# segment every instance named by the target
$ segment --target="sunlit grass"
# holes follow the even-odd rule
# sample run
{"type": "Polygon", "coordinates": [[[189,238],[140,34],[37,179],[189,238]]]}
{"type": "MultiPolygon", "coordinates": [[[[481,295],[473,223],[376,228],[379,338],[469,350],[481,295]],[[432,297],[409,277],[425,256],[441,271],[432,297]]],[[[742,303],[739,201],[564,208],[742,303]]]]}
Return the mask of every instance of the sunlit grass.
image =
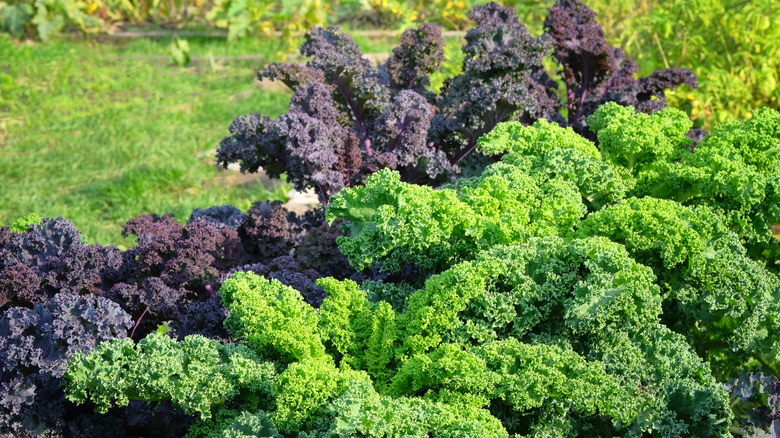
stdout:
{"type": "MultiPolygon", "coordinates": [[[[220,38],[188,38],[193,62],[187,67],[176,67],[167,59],[169,39],[140,39],[114,43],[60,40],[42,44],[17,43],[0,34],[0,155],[0,224],[6,225],[33,212],[42,217],[62,216],[72,220],[89,242],[114,243],[126,248],[131,242],[121,237],[121,227],[129,218],[148,213],[175,213],[177,219],[185,221],[193,209],[229,203],[246,210],[255,200],[283,199],[290,187],[282,182],[262,184],[259,179],[241,178],[234,172],[217,169],[213,152],[235,116],[255,112],[274,117],[286,111],[291,93],[282,86],[264,86],[255,80],[257,70],[279,57],[284,46],[266,38],[249,38],[230,43],[220,38]]],[[[357,38],[365,53],[390,53],[398,38],[357,38]]],[[[462,40],[448,40],[448,55],[458,55],[462,40]]],[[[458,72],[458,65],[445,66],[446,77],[458,72]]],[[[441,74],[434,76],[434,82],[441,82],[441,74]]],[[[455,64],[462,62],[462,56],[456,56],[455,64]]]]}
{"type": "Polygon", "coordinates": [[[205,58],[186,68],[173,67],[167,59],[165,41],[137,40],[122,45],[59,41],[44,45],[17,44],[0,35],[0,72],[4,72],[0,82],[0,224],[9,224],[19,217],[33,212],[43,217],[63,216],[72,220],[90,242],[129,244],[120,234],[121,227],[128,219],[141,214],[174,212],[179,220],[186,220],[192,208],[231,203],[245,210],[254,200],[282,199],[289,188],[280,182],[268,188],[257,181],[236,182],[234,172],[218,171],[213,153],[234,116],[254,112],[277,116],[286,110],[290,93],[280,88],[262,89],[255,80],[255,72],[272,56],[277,48],[246,39],[237,45],[226,45],[224,40],[192,40],[192,56],[205,58]],[[220,58],[235,55],[261,55],[254,59],[220,58]]]}

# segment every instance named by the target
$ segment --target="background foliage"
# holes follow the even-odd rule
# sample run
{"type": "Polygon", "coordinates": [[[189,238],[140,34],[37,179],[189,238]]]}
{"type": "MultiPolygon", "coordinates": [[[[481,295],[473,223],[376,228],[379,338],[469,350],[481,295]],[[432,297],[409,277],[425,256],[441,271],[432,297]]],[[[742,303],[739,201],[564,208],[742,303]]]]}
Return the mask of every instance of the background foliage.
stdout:
{"type": "MultiPolygon", "coordinates": [[[[593,0],[586,3],[598,14],[610,44],[623,48],[630,57],[637,59],[642,76],[658,68],[675,66],[694,70],[702,85],[697,91],[681,90],[670,94],[670,105],[687,111],[697,127],[709,129],[715,121],[722,123],[733,117],[750,117],[752,110],[761,106],[780,108],[780,26],[772,25],[772,17],[780,16],[780,3],[769,0],[748,1],[736,0],[593,0]]],[[[151,24],[176,29],[195,26],[224,29],[229,40],[255,35],[281,36],[285,43],[285,52],[293,50],[306,30],[315,25],[345,24],[353,28],[405,29],[421,22],[433,22],[449,30],[464,30],[473,24],[466,12],[484,0],[349,0],[330,2],[318,0],[299,0],[280,2],[264,0],[22,0],[13,2],[0,1],[0,32],[47,40],[62,30],[75,30],[85,33],[110,32],[122,26],[151,24]]],[[[543,18],[554,0],[507,0],[502,3],[515,9],[532,34],[541,33],[543,18]]]]}
{"type": "Polygon", "coordinates": [[[598,13],[610,41],[619,46],[638,61],[641,74],[663,66],[675,66],[693,70],[699,78],[700,88],[692,91],[677,91],[669,93],[669,105],[685,110],[693,118],[696,127],[711,128],[715,122],[722,123],[731,118],[749,118],[754,110],[762,106],[780,108],[780,26],[772,22],[780,13],[780,3],[769,0],[748,1],[734,0],[623,0],[616,2],[588,2],[598,13]]]}

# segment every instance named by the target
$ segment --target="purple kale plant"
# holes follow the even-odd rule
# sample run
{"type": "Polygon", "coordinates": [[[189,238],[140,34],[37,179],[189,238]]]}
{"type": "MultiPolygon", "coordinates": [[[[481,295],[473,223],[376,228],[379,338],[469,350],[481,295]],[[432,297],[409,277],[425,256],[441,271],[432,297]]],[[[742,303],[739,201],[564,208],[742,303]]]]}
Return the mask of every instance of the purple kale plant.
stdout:
{"type": "Polygon", "coordinates": [[[231,205],[224,205],[222,206],[214,206],[206,209],[196,208],[191,214],[187,222],[188,225],[193,222],[198,221],[208,221],[218,229],[227,228],[236,230],[244,223],[246,216],[237,208],[231,205]]]}
{"type": "Polygon", "coordinates": [[[403,33],[399,42],[399,46],[393,49],[392,56],[380,67],[388,77],[389,87],[394,90],[410,90],[431,100],[436,96],[428,90],[431,75],[439,70],[442,63],[445,59],[443,47],[445,43],[440,31],[436,25],[428,23],[422,23],[417,29],[403,33]]]}
{"type": "Polygon", "coordinates": [[[775,438],[780,437],[780,382],[775,375],[765,375],[761,372],[743,374],[738,378],[726,384],[725,388],[732,396],[741,400],[743,405],[739,406],[745,411],[740,413],[740,435],[751,436],[765,436],[775,438]]]}
{"type": "Polygon", "coordinates": [[[122,263],[121,252],[115,246],[88,245],[81,242],[81,235],[70,222],[60,217],[53,219],[42,219],[39,225],[31,225],[25,233],[10,233],[1,239],[0,244],[0,310],[13,306],[32,307],[36,304],[45,302],[59,292],[78,295],[99,293],[118,278],[122,263]]]}
{"type": "MultiPolygon", "coordinates": [[[[322,209],[312,210],[300,215],[289,211],[278,201],[271,202],[256,202],[248,211],[245,219],[238,231],[243,247],[242,263],[234,265],[232,269],[224,271],[219,280],[223,280],[236,271],[251,271],[279,281],[300,291],[306,301],[318,307],[325,295],[323,288],[314,283],[320,277],[349,278],[357,275],[337,246],[336,240],[340,233],[340,223],[327,224],[322,209]]],[[[219,281],[212,284],[214,290],[218,289],[219,281]]]]}
{"type": "Polygon", "coordinates": [[[92,295],[75,295],[67,293],[58,293],[44,303],[36,304],[33,308],[15,307],[6,310],[0,318],[0,349],[3,353],[0,360],[0,436],[61,436],[61,429],[66,428],[67,409],[73,405],[65,401],[59,382],[65,371],[68,360],[77,350],[88,351],[101,341],[126,337],[127,330],[132,324],[130,317],[119,305],[105,298],[92,295]]]}
{"type": "Polygon", "coordinates": [[[289,255],[300,242],[304,235],[304,225],[296,214],[285,209],[280,201],[271,202],[255,202],[246,214],[246,219],[239,231],[245,252],[251,255],[251,262],[267,262],[277,257],[289,255]]]}
{"type": "Polygon", "coordinates": [[[30,308],[47,301],[59,291],[72,295],[101,296],[118,304],[135,321],[130,331],[134,338],[143,337],[165,321],[182,328],[178,332],[191,334],[202,333],[224,338],[225,333],[209,326],[222,315],[218,305],[208,304],[224,275],[242,266],[251,266],[292,286],[300,286],[310,303],[320,303],[325,292],[313,282],[323,276],[347,278],[355,273],[337,247],[338,225],[328,226],[321,211],[314,211],[299,215],[288,211],[278,202],[256,202],[245,215],[233,206],[219,206],[194,212],[184,226],[171,215],[143,215],[129,220],[122,229],[125,236],[136,235],[136,244],[123,253],[113,246],[87,245],[81,242],[80,233],[66,219],[43,219],[40,226],[33,225],[24,233],[1,233],[0,261],[0,311],[16,306],[30,308]],[[202,312],[211,312],[217,319],[201,316],[202,312]]]}
{"type": "Polygon", "coordinates": [[[400,171],[403,181],[421,184],[437,184],[484,165],[485,159],[471,156],[478,138],[501,122],[513,120],[528,124],[542,118],[572,128],[582,135],[593,137],[584,122],[600,103],[611,101],[634,106],[637,111],[653,112],[666,106],[663,90],[685,84],[696,87],[696,77],[691,71],[674,68],[658,71],[645,78],[635,79],[636,63],[625,57],[621,49],[609,46],[594,13],[578,0],[558,0],[545,22],[546,32],[538,38],[531,35],[513,10],[493,2],[473,8],[469,13],[477,25],[467,32],[462,73],[447,79],[438,94],[429,89],[431,73],[439,71],[444,58],[444,43],[439,26],[426,23],[405,32],[388,60],[375,66],[364,57],[352,37],[339,32],[339,26],[311,29],[300,51],[310,59],[305,65],[274,63],[258,73],[260,78],[282,81],[294,91],[288,112],[275,120],[255,113],[238,117],[230,127],[231,135],[223,139],[216,157],[223,166],[239,161],[242,171],[255,172],[261,167],[274,178],[285,172],[296,189],[315,188],[324,206],[330,196],[344,187],[360,185],[368,175],[384,167],[400,171]],[[558,85],[541,64],[549,54],[557,61],[568,98],[562,103],[556,93],[558,85]],[[565,107],[567,119],[560,114],[565,107]]]}
{"type": "Polygon", "coordinates": [[[492,2],[485,5],[477,6],[470,11],[471,18],[476,21],[476,26],[466,33],[466,43],[462,49],[465,55],[461,74],[446,80],[436,101],[438,109],[429,137],[434,144],[445,150],[451,164],[457,164],[475,148],[477,139],[503,121],[518,120],[529,123],[541,118],[560,123],[564,122],[559,113],[560,105],[555,94],[557,85],[549,76],[542,65],[543,58],[552,50],[551,42],[547,36],[532,37],[513,9],[492,2]]]}
{"type": "Polygon", "coordinates": [[[544,22],[545,31],[554,41],[554,57],[560,67],[567,94],[567,124],[581,135],[595,140],[595,135],[587,129],[586,119],[603,103],[611,101],[624,106],[633,106],[637,112],[651,113],[666,107],[664,89],[674,89],[683,83],[696,89],[699,81],[691,70],[675,68],[654,71],[650,76],[638,79],[634,77],[638,70],[635,62],[627,58],[621,49],[609,45],[605,40],[603,28],[596,20],[596,14],[583,3],[577,0],[559,0],[549,10],[549,15],[544,22]]]}
{"type": "Polygon", "coordinates": [[[228,214],[219,215],[215,209],[209,214],[195,213],[195,219],[184,225],[174,219],[172,213],[161,216],[155,214],[143,215],[128,221],[123,228],[123,236],[135,235],[137,239],[136,245],[122,254],[123,263],[121,280],[112,286],[104,295],[117,302],[142,325],[139,331],[139,336],[152,331],[163,321],[178,319],[182,313],[182,308],[187,302],[205,300],[209,296],[205,287],[221,273],[240,264],[242,252],[242,245],[237,231],[230,227],[245,220],[229,209],[224,209],[228,214]]]}
{"type": "Polygon", "coordinates": [[[311,29],[301,47],[301,53],[311,58],[305,67],[275,62],[259,73],[259,77],[279,80],[290,86],[294,93],[287,113],[273,120],[257,114],[238,117],[229,128],[232,135],[222,140],[217,159],[225,165],[232,162],[240,162],[242,171],[255,171],[262,166],[269,175],[278,177],[284,171],[297,190],[315,187],[324,205],[329,196],[344,187],[359,184],[370,174],[381,168],[392,168],[410,174],[421,173],[436,176],[448,167],[445,154],[428,146],[426,138],[435,108],[421,92],[428,83],[428,75],[439,69],[443,54],[443,41],[439,27],[426,25],[404,34],[402,45],[380,69],[364,58],[358,46],[350,36],[339,32],[339,26],[311,29]]]}
{"type": "Polygon", "coordinates": [[[0,226],[0,247],[4,247],[10,240],[13,234],[10,227],[8,226],[0,226]]]}

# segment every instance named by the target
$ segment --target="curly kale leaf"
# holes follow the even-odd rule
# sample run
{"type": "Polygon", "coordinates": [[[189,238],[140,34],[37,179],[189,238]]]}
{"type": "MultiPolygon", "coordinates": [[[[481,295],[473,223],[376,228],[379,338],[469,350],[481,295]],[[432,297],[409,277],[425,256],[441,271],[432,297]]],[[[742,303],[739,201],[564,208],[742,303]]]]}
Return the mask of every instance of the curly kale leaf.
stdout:
{"type": "Polygon", "coordinates": [[[39,224],[31,224],[25,232],[11,233],[4,245],[0,246],[0,309],[13,305],[29,307],[45,302],[59,292],[74,294],[84,294],[99,293],[110,287],[116,279],[122,263],[120,252],[115,246],[89,245],[82,243],[80,234],[69,220],[59,217],[55,219],[42,219],[39,224]]]}
{"type": "Polygon", "coordinates": [[[314,309],[304,302],[300,293],[276,280],[269,281],[251,272],[238,272],[222,283],[220,290],[224,305],[229,311],[224,326],[235,336],[242,339],[260,355],[272,354],[286,362],[298,361],[308,358],[324,358],[325,352],[317,326],[317,315],[314,309]]]}
{"type": "Polygon", "coordinates": [[[266,263],[277,257],[291,254],[295,246],[299,244],[304,231],[295,213],[286,210],[280,201],[264,202],[256,201],[247,212],[246,219],[238,231],[245,251],[258,257],[258,262],[266,263]]]}
{"type": "Polygon", "coordinates": [[[222,436],[226,438],[253,438],[257,437],[272,438],[284,438],[271,423],[267,415],[264,411],[261,410],[255,413],[244,411],[222,432],[222,436]]]}
{"type": "Polygon", "coordinates": [[[318,68],[308,67],[303,65],[279,62],[275,62],[270,64],[258,73],[258,78],[262,80],[264,79],[277,80],[282,82],[292,90],[295,91],[302,86],[314,82],[323,83],[325,80],[324,72],[318,68]]]}
{"type": "Polygon", "coordinates": [[[404,90],[395,95],[386,109],[378,116],[374,136],[374,145],[387,154],[394,154],[393,163],[387,168],[404,168],[408,166],[416,166],[418,162],[425,164],[429,176],[434,177],[445,169],[449,169],[447,158],[443,151],[437,151],[428,144],[427,135],[435,108],[431,105],[418,93],[404,90]]]}
{"type": "Polygon", "coordinates": [[[159,333],[152,333],[136,344],[130,339],[118,339],[102,343],[87,354],[78,352],[71,358],[64,376],[66,397],[75,403],[93,402],[98,412],[104,413],[113,405],[125,406],[131,400],[159,401],[168,400],[188,414],[209,418],[214,407],[240,395],[270,398],[272,380],[275,374],[274,364],[261,361],[247,346],[232,344],[223,345],[198,335],[190,336],[179,342],[159,333]]]}
{"type": "Polygon", "coordinates": [[[465,232],[465,222],[473,215],[468,212],[468,206],[458,200],[452,191],[436,191],[424,186],[415,186],[401,183],[399,173],[383,170],[372,175],[366,182],[366,186],[343,190],[332,198],[325,216],[330,222],[339,217],[352,221],[344,227],[352,233],[349,238],[339,236],[339,247],[357,269],[363,269],[382,259],[383,268],[389,271],[400,271],[405,263],[415,262],[423,269],[430,269],[439,264],[448,262],[456,258],[459,248],[453,245],[465,232]]]}
{"type": "Polygon", "coordinates": [[[605,160],[625,168],[636,176],[648,169],[652,170],[654,165],[676,158],[682,150],[687,152],[691,141],[685,134],[693,126],[686,114],[679,110],[670,108],[664,109],[651,115],[634,113],[633,108],[621,106],[612,101],[599,107],[588,119],[589,128],[597,134],[600,148],[605,160]]]}
{"type": "Polygon", "coordinates": [[[246,217],[239,209],[231,205],[223,205],[221,206],[215,206],[204,209],[196,208],[190,215],[187,224],[198,220],[207,221],[215,225],[217,229],[226,228],[234,230],[238,230],[245,221],[246,217]]]}
{"type": "Polygon", "coordinates": [[[761,345],[775,341],[775,336],[767,336],[772,330],[767,319],[770,315],[772,303],[777,301],[780,281],[759,263],[749,258],[737,235],[724,227],[722,216],[705,207],[685,207],[673,202],[648,197],[640,199],[633,198],[590,215],[579,225],[578,236],[604,235],[623,245],[636,260],[652,268],[665,288],[663,320],[671,327],[687,336],[695,348],[706,357],[719,347],[728,346],[736,351],[749,351],[761,345]]]}
{"type": "Polygon", "coordinates": [[[351,370],[347,367],[340,369],[335,367],[331,359],[326,357],[319,358],[308,358],[298,362],[291,363],[275,380],[273,386],[273,393],[277,408],[271,416],[273,424],[282,432],[290,433],[311,428],[322,415],[328,403],[346,391],[350,384],[354,382],[370,382],[368,375],[363,372],[351,370]]]}
{"type": "Polygon", "coordinates": [[[27,216],[17,219],[14,223],[10,225],[10,231],[16,233],[22,233],[28,231],[31,225],[39,225],[42,219],[36,213],[32,213],[27,216]]]}
{"type": "Polygon", "coordinates": [[[367,371],[374,378],[376,387],[383,387],[390,376],[389,366],[394,362],[394,344],[397,339],[395,313],[387,303],[374,304],[368,301],[366,293],[358,288],[357,284],[351,280],[338,281],[332,278],[324,278],[317,281],[329,295],[319,310],[319,325],[329,353],[342,364],[346,364],[354,368],[367,371]]]}
{"type": "Polygon", "coordinates": [[[384,68],[389,77],[389,86],[396,90],[411,90],[423,96],[430,97],[427,88],[430,84],[430,75],[440,70],[445,57],[444,52],[445,41],[442,36],[440,27],[429,23],[422,23],[418,28],[405,30],[401,36],[398,47],[394,48],[390,57],[380,68],[384,68]]]}
{"type": "Polygon", "coordinates": [[[377,263],[384,271],[399,272],[406,264],[413,263],[424,271],[435,270],[468,258],[473,252],[498,244],[510,244],[537,235],[548,235],[566,232],[572,228],[586,212],[579,193],[572,183],[558,179],[548,180],[538,184],[522,170],[509,164],[499,163],[490,167],[479,177],[459,180],[452,188],[434,189],[402,183],[399,174],[385,170],[378,172],[368,179],[365,186],[347,189],[334,196],[326,212],[326,219],[344,218],[350,221],[343,226],[351,235],[339,238],[339,246],[354,267],[361,269],[377,263]]]}
{"type": "Polygon", "coordinates": [[[479,137],[490,131],[501,121],[518,120],[528,122],[541,118],[563,122],[558,112],[559,104],[554,92],[556,85],[543,69],[542,60],[553,49],[548,38],[531,36],[513,9],[491,2],[471,9],[470,15],[477,23],[476,27],[467,32],[462,73],[446,81],[437,102],[439,110],[432,126],[431,139],[450,156],[450,163],[455,164],[473,150],[479,137]]]}
{"type": "Polygon", "coordinates": [[[327,406],[320,430],[324,430],[322,436],[362,436],[369,437],[410,436],[461,436],[465,437],[506,438],[508,435],[502,424],[485,409],[448,404],[417,397],[392,397],[380,395],[366,382],[355,381],[339,398],[334,400],[327,406]]]}
{"type": "Polygon", "coordinates": [[[498,125],[494,130],[479,139],[479,149],[488,154],[503,154],[502,162],[521,168],[541,185],[550,180],[559,179],[572,183],[578,188],[583,202],[589,211],[596,211],[607,205],[614,203],[624,198],[626,193],[635,186],[635,180],[622,168],[604,160],[600,152],[593,143],[578,135],[570,128],[564,128],[541,119],[528,127],[516,122],[505,122],[498,125]]]}
{"type": "Polygon", "coordinates": [[[182,316],[183,306],[188,302],[205,300],[209,296],[203,293],[205,287],[218,278],[220,274],[241,263],[242,243],[237,232],[229,227],[221,227],[209,220],[195,220],[184,226],[173,218],[172,214],[161,215],[151,214],[130,219],[123,228],[123,235],[127,237],[132,234],[136,236],[136,245],[122,254],[123,262],[119,281],[106,291],[105,296],[116,301],[139,322],[138,332],[144,334],[154,331],[159,324],[166,320],[177,319],[182,316]]]}
{"type": "Polygon", "coordinates": [[[780,114],[773,110],[756,111],[755,120],[735,121],[718,127],[692,150],[688,149],[691,141],[685,134],[691,124],[685,115],[674,109],[664,109],[652,115],[634,114],[632,108],[626,108],[613,104],[604,104],[588,119],[592,130],[597,134],[605,160],[624,168],[636,177],[636,187],[628,194],[640,197],[645,196],[673,200],[688,206],[705,205],[722,214],[728,226],[740,236],[755,256],[767,262],[776,271],[780,262],[780,247],[771,233],[771,227],[780,222],[778,181],[780,181],[780,154],[776,153],[779,139],[780,114]]]}
{"type": "Polygon", "coordinates": [[[227,168],[229,163],[239,162],[241,172],[257,172],[261,166],[271,175],[282,174],[285,170],[284,155],[273,133],[270,118],[254,113],[236,117],[228,128],[231,135],[222,139],[216,155],[217,162],[227,168]],[[258,154],[258,149],[263,152],[258,154]]]}
{"type": "Polygon", "coordinates": [[[561,406],[580,415],[606,414],[611,416],[616,424],[628,424],[639,414],[640,402],[633,397],[630,389],[625,388],[615,376],[607,374],[601,362],[589,362],[573,351],[567,351],[555,346],[524,344],[512,338],[476,348],[476,354],[484,361],[487,371],[497,377],[493,396],[504,401],[516,411],[524,411],[542,406],[551,402],[550,394],[555,394],[554,400],[561,406]]]}

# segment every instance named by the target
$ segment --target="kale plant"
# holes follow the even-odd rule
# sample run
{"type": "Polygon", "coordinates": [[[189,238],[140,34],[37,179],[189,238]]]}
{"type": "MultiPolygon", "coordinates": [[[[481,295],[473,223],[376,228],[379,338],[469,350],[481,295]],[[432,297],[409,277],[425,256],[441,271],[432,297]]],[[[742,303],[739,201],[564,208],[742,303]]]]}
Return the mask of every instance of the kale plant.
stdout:
{"type": "Polygon", "coordinates": [[[60,217],[53,219],[44,219],[31,225],[23,232],[9,233],[6,238],[0,238],[0,309],[16,306],[32,307],[37,304],[45,302],[59,292],[74,294],[92,294],[103,290],[117,278],[122,262],[121,254],[115,246],[87,245],[82,242],[80,233],[71,222],[60,217]]]}
{"type": "Polygon", "coordinates": [[[690,70],[675,68],[654,71],[650,76],[636,79],[637,67],[634,61],[627,58],[622,49],[607,45],[602,27],[596,20],[596,14],[583,3],[577,0],[559,0],[549,10],[550,14],[545,20],[545,34],[550,36],[554,42],[553,56],[560,67],[567,94],[567,124],[580,134],[591,139],[595,139],[587,128],[586,119],[604,102],[615,102],[624,106],[633,106],[637,112],[651,113],[666,107],[664,91],[685,84],[695,88],[699,85],[695,74],[690,70]]]}
{"type": "Polygon", "coordinates": [[[743,430],[755,436],[759,436],[759,431],[763,431],[768,437],[777,438],[780,434],[780,382],[775,375],[766,375],[762,372],[742,374],[739,378],[726,384],[726,389],[734,396],[739,398],[745,405],[747,409],[743,410],[740,420],[743,430]]]}
{"type": "Polygon", "coordinates": [[[299,289],[310,303],[319,306],[326,292],[314,282],[322,276],[349,277],[356,274],[335,245],[339,227],[326,224],[321,213],[298,215],[287,211],[278,203],[257,203],[245,214],[228,205],[195,211],[185,226],[168,215],[145,215],[129,220],[124,228],[125,235],[136,235],[136,244],[123,253],[113,246],[85,245],[73,224],[64,219],[30,219],[28,224],[0,228],[0,310],[0,346],[3,352],[0,374],[0,397],[3,409],[0,419],[0,436],[13,432],[24,436],[124,436],[129,433],[146,436],[180,436],[194,418],[173,409],[170,401],[133,402],[102,417],[65,401],[60,386],[64,365],[77,349],[86,353],[101,341],[131,337],[138,339],[163,327],[170,329],[170,336],[183,340],[191,334],[226,342],[233,338],[223,327],[227,313],[216,290],[229,273],[243,267],[280,280],[299,289]]]}

